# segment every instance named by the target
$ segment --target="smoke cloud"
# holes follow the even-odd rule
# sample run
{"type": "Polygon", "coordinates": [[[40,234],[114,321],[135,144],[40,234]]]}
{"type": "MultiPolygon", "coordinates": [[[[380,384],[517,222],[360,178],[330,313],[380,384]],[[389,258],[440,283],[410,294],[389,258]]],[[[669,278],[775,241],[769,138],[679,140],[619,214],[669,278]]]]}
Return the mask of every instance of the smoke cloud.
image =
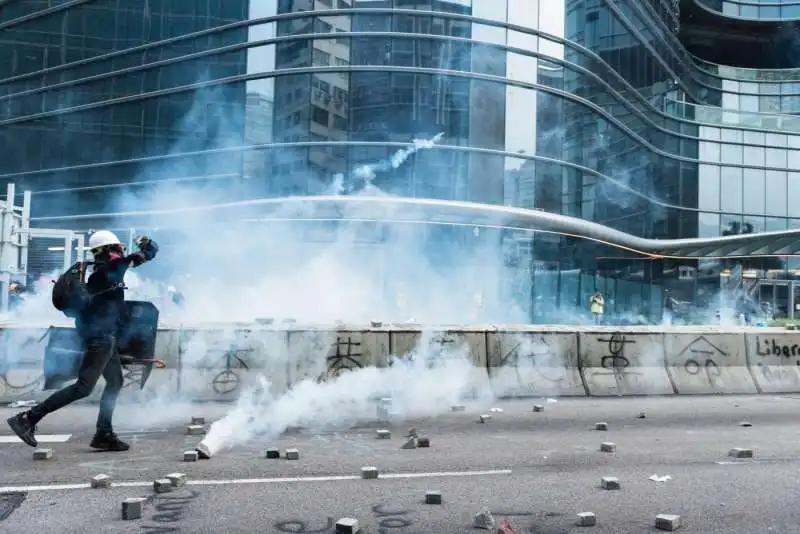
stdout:
{"type": "Polygon", "coordinates": [[[300,426],[315,430],[321,430],[380,418],[397,422],[407,418],[437,416],[446,412],[466,396],[485,400],[491,396],[488,389],[474,390],[475,368],[469,360],[466,346],[444,352],[433,353],[425,343],[430,337],[423,334],[419,349],[401,358],[393,358],[391,367],[381,368],[372,367],[346,372],[327,382],[305,380],[296,385],[287,393],[276,398],[270,394],[270,384],[262,377],[260,385],[242,396],[233,410],[213,424],[198,448],[209,456],[243,443],[256,436],[268,440],[278,438],[287,428],[300,426]]]}

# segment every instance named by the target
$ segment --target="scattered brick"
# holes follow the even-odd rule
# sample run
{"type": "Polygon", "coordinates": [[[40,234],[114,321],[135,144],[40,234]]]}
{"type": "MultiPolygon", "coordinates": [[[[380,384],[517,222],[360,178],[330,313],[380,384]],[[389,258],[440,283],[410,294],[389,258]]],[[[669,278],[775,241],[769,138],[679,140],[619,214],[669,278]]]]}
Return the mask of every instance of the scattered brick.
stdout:
{"type": "Polygon", "coordinates": [[[377,439],[390,439],[391,437],[391,433],[389,430],[383,429],[379,429],[381,430],[377,430],[376,435],[377,439]]]}
{"type": "Polygon", "coordinates": [[[286,459],[289,460],[299,460],[300,456],[299,451],[296,449],[287,449],[286,452],[286,459]]]}
{"type": "Polygon", "coordinates": [[[427,491],[425,498],[425,503],[431,505],[438,505],[442,504],[442,495],[440,491],[427,491]]]}
{"type": "Polygon", "coordinates": [[[656,516],[655,524],[655,528],[659,530],[668,531],[675,531],[681,528],[682,524],[681,520],[681,516],[677,515],[667,514],[660,514],[656,516]]]}
{"type": "Polygon", "coordinates": [[[481,414],[479,417],[479,423],[485,423],[491,420],[492,416],[487,414],[481,414]]]}
{"type": "Polygon", "coordinates": [[[103,474],[99,474],[91,478],[90,486],[94,489],[98,489],[107,488],[111,486],[111,480],[110,476],[103,474]]]}
{"type": "Polygon", "coordinates": [[[494,527],[495,523],[494,517],[492,515],[488,510],[484,510],[475,515],[473,521],[473,527],[476,528],[486,530],[490,530],[494,527]]]}
{"type": "Polygon", "coordinates": [[[198,451],[185,451],[183,455],[184,462],[196,462],[198,459],[198,451]]]}
{"type": "Polygon", "coordinates": [[[753,450],[748,448],[734,448],[729,451],[728,456],[741,459],[744,458],[753,458],[753,450]]]}
{"type": "Polygon", "coordinates": [[[53,454],[52,449],[36,449],[33,454],[33,460],[48,460],[52,458],[53,454]]]}
{"type": "Polygon", "coordinates": [[[429,448],[430,446],[430,439],[427,437],[421,437],[417,438],[417,446],[421,448],[429,448]]]}
{"type": "Polygon", "coordinates": [[[602,477],[601,480],[601,488],[608,490],[617,490],[622,489],[619,480],[615,477],[602,477]]]}
{"type": "Polygon", "coordinates": [[[143,511],[144,505],[147,499],[145,498],[128,498],[122,502],[122,520],[135,520],[141,518],[143,511]]]}
{"type": "Polygon", "coordinates": [[[588,527],[596,525],[596,515],[591,512],[583,512],[577,514],[577,523],[576,521],[577,526],[588,527]]]}
{"type": "Polygon", "coordinates": [[[466,406],[462,405],[455,405],[451,407],[451,411],[454,412],[462,412],[466,410],[466,406]]]}
{"type": "Polygon", "coordinates": [[[181,487],[185,485],[187,478],[185,474],[179,473],[172,473],[165,476],[170,482],[173,487],[181,487]]]}
{"type": "Polygon", "coordinates": [[[542,405],[536,405],[533,407],[533,411],[538,413],[539,412],[543,412],[544,410],[544,406],[542,405]]]}
{"type": "Polygon", "coordinates": [[[595,424],[595,430],[600,431],[607,431],[608,429],[608,423],[604,422],[599,422],[595,424]]]}
{"type": "Polygon", "coordinates": [[[359,533],[360,529],[358,520],[351,518],[341,518],[335,525],[335,534],[355,534],[359,533]]]}
{"type": "Polygon", "coordinates": [[[268,448],[265,453],[265,457],[268,459],[279,459],[280,457],[280,450],[276,448],[268,448]]]}
{"type": "Polygon", "coordinates": [[[608,453],[612,453],[616,451],[616,447],[615,443],[609,442],[605,442],[600,444],[600,451],[603,452],[608,453]]]}
{"type": "Polygon", "coordinates": [[[376,479],[379,477],[379,473],[377,467],[362,467],[361,471],[363,479],[376,479]]]}
{"type": "Polygon", "coordinates": [[[188,435],[203,435],[205,434],[205,430],[204,426],[200,425],[196,425],[195,424],[187,426],[186,433],[188,435]]]}
{"type": "Polygon", "coordinates": [[[411,437],[407,439],[407,440],[401,447],[401,449],[416,449],[417,447],[417,439],[413,437],[411,437]]]}
{"type": "Polygon", "coordinates": [[[173,488],[171,481],[166,478],[164,479],[159,479],[154,481],[153,486],[155,493],[164,493],[171,492],[173,488]]]}

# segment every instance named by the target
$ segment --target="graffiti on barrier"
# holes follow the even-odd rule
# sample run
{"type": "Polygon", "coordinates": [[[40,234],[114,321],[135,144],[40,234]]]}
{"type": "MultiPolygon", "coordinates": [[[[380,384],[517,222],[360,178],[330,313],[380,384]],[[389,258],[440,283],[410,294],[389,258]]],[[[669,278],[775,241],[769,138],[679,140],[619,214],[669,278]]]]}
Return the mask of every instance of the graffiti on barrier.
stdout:
{"type": "Polygon", "coordinates": [[[625,375],[638,374],[630,371],[630,361],[626,355],[626,346],[637,343],[634,339],[629,339],[622,333],[617,332],[606,338],[597,338],[598,342],[607,343],[607,354],[601,357],[601,364],[602,368],[609,370],[609,374],[613,375],[618,380],[624,380],[625,375]]]}
{"type": "Polygon", "coordinates": [[[530,383],[530,373],[533,372],[547,382],[560,387],[569,379],[563,372],[558,372],[559,367],[553,365],[553,361],[562,361],[559,352],[559,347],[553,345],[545,335],[538,334],[515,343],[506,350],[500,360],[499,367],[507,367],[513,369],[519,386],[523,387],[530,383]]]}
{"type": "Polygon", "coordinates": [[[685,358],[684,365],[684,369],[686,373],[693,376],[697,376],[703,373],[711,387],[717,387],[721,372],[716,360],[729,355],[716,345],[712,343],[704,336],[699,336],[686,346],[678,355],[678,359],[685,358]]]}
{"type": "Polygon", "coordinates": [[[362,342],[353,338],[353,336],[338,336],[331,350],[326,359],[327,368],[326,373],[327,377],[337,377],[344,371],[363,368],[363,364],[360,359],[363,357],[362,342]]]}
{"type": "MultiPolygon", "coordinates": [[[[755,340],[755,351],[758,356],[776,356],[786,358],[800,358],[800,344],[794,343],[782,343],[773,338],[764,338],[756,335],[755,340]]],[[[798,359],[798,365],[800,365],[800,359],[798,359]]]]}

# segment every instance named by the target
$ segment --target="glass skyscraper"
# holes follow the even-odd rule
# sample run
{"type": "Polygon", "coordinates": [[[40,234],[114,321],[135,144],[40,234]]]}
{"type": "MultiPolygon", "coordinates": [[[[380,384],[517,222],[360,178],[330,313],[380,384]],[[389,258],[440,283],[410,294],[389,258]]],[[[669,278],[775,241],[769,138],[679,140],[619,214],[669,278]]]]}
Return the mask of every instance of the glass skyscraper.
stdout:
{"type": "MultiPolygon", "coordinates": [[[[793,41],[775,29],[781,18],[799,18],[794,3],[694,0],[19,0],[0,6],[0,55],[11,60],[0,62],[0,179],[33,191],[33,217],[112,211],[120,190],[144,199],[151,182],[197,183],[213,190],[215,199],[322,193],[334,174],[388,157],[403,143],[442,134],[441,149],[421,151],[397,169],[377,175],[375,184],[393,194],[518,206],[587,219],[643,238],[672,239],[800,227],[800,117],[800,73],[791,62],[793,41]],[[736,39],[759,44],[737,48],[736,39]]],[[[650,318],[660,314],[665,289],[701,304],[735,265],[723,260],[651,259],[572,237],[507,232],[502,235],[510,284],[528,299],[531,320],[546,320],[554,309],[586,305],[596,288],[606,293],[610,312],[626,309],[650,318]]],[[[761,276],[792,277],[792,261],[775,257],[736,264],[761,276]]],[[[786,314],[793,313],[792,298],[774,296],[785,289],[774,287],[772,303],[786,314]]],[[[80,229],[84,223],[66,221],[62,225],[80,229]]]]}

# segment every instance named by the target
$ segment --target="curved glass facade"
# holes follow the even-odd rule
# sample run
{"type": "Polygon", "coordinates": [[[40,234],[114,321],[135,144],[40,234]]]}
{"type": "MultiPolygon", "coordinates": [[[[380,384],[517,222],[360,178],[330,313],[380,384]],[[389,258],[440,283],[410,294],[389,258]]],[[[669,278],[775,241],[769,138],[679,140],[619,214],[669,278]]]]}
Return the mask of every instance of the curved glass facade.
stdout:
{"type": "MultiPolygon", "coordinates": [[[[725,81],[702,70],[677,40],[677,2],[620,0],[298,0],[215,2],[97,0],[63,9],[56,4],[34,16],[0,10],[1,45],[14,60],[0,64],[0,135],[9,155],[0,160],[0,178],[34,191],[34,217],[104,211],[112,194],[122,189],[146,197],[149,182],[179,181],[205,184],[225,198],[259,195],[317,194],[326,190],[335,174],[390,157],[401,144],[442,134],[437,149],[421,151],[397,169],[377,174],[375,185],[393,194],[514,205],[581,217],[646,238],[677,238],[714,235],[734,228],[775,229],[799,226],[800,213],[789,204],[800,188],[800,138],[783,127],[784,116],[750,125],[746,114],[714,108],[727,99],[725,81]]],[[[506,234],[508,265],[523,292],[550,295],[531,304],[531,316],[540,320],[552,305],[582,306],[596,287],[612,296],[610,307],[660,315],[662,289],[678,271],[676,263],[621,257],[620,252],[574,239],[506,234]]]]}
{"type": "Polygon", "coordinates": [[[721,13],[726,16],[754,20],[772,20],[779,21],[800,19],[800,2],[796,0],[693,0],[710,9],[721,13]]]}

